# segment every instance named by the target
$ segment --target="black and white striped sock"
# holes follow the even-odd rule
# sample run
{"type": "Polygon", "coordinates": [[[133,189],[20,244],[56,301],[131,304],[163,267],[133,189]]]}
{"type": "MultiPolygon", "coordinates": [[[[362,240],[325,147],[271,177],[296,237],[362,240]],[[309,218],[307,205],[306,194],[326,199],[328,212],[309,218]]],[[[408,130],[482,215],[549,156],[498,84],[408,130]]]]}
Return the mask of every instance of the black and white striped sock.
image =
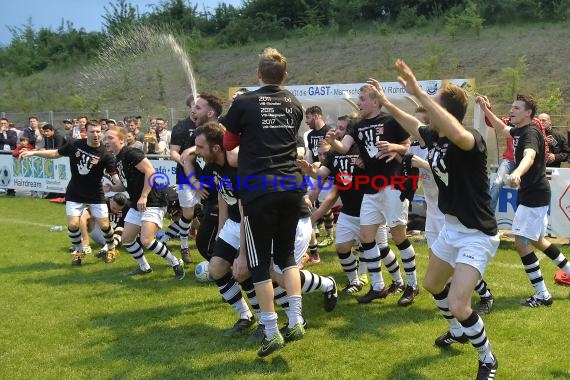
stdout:
{"type": "Polygon", "coordinates": [[[494,363],[494,357],[491,350],[491,346],[487,337],[483,321],[476,312],[472,312],[472,314],[466,319],[460,322],[464,332],[473,346],[479,352],[479,360],[486,363],[494,363]]]}
{"type": "Polygon", "coordinates": [[[372,286],[372,289],[379,291],[383,289],[385,285],[382,274],[381,270],[381,266],[380,253],[375,241],[368,243],[362,243],[363,252],[361,256],[360,261],[366,263],[367,269],[369,273],[372,286]]]}
{"type": "Polygon", "coordinates": [[[300,270],[301,284],[301,288],[303,293],[308,293],[319,290],[325,292],[332,289],[333,283],[331,279],[305,270],[300,270]]]}
{"type": "Polygon", "coordinates": [[[71,242],[75,249],[76,250],[81,250],[82,248],[81,232],[79,228],[75,230],[73,230],[68,227],[68,236],[71,242]]]}
{"type": "Polygon", "coordinates": [[[238,284],[233,277],[231,273],[228,273],[221,278],[216,280],[215,281],[222,297],[238,314],[240,319],[251,319],[252,315],[246,302],[243,298],[240,288],[238,284]]]}
{"type": "Polygon", "coordinates": [[[162,243],[155,239],[150,242],[150,244],[145,247],[161,257],[165,259],[170,262],[171,266],[175,266],[180,264],[179,260],[172,254],[166,245],[162,243]]]}
{"type": "Polygon", "coordinates": [[[348,278],[349,283],[355,283],[358,278],[357,268],[358,270],[358,262],[354,254],[350,251],[346,253],[337,252],[338,257],[342,268],[348,278]]]}
{"type": "Polygon", "coordinates": [[[397,246],[400,251],[402,262],[407,279],[407,284],[415,288],[417,287],[416,267],[415,260],[415,252],[413,247],[409,239],[405,239],[402,243],[398,244],[397,246]]]}
{"type": "Polygon", "coordinates": [[[564,254],[560,251],[558,247],[553,244],[551,244],[548,248],[543,251],[555,264],[567,274],[570,275],[570,264],[564,254]]]}
{"type": "Polygon", "coordinates": [[[144,255],[143,249],[137,240],[131,242],[123,242],[123,246],[131,256],[132,258],[136,260],[142,270],[146,270],[150,269],[150,266],[144,255]]]}
{"type": "Polygon", "coordinates": [[[548,299],[550,296],[541,273],[540,265],[537,257],[533,251],[521,258],[525,271],[532,285],[535,289],[536,295],[544,299],[548,299]]]}

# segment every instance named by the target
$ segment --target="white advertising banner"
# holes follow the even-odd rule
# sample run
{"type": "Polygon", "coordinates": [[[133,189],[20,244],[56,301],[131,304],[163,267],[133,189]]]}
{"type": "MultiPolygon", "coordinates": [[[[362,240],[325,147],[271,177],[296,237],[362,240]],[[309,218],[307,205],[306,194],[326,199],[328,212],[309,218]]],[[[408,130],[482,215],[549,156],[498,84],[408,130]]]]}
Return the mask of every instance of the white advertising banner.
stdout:
{"type": "Polygon", "coordinates": [[[18,190],[40,191],[58,193],[64,193],[71,175],[69,167],[69,161],[66,157],[53,160],[36,157],[27,158],[20,161],[8,154],[0,156],[0,187],[18,190]]]}
{"type": "MultiPolygon", "coordinates": [[[[342,99],[347,97],[352,98],[358,98],[359,90],[365,83],[348,83],[346,84],[326,84],[304,85],[289,85],[283,86],[300,100],[308,99],[315,101],[321,99],[342,99]]],[[[472,77],[468,79],[444,79],[419,81],[419,85],[430,95],[435,95],[440,88],[447,83],[453,83],[463,88],[469,92],[473,92],[475,85],[475,81],[472,77]]],[[[388,98],[410,97],[399,82],[380,82],[388,98]]],[[[228,91],[228,96],[230,100],[233,95],[240,87],[230,87],[228,91]]],[[[259,87],[254,86],[244,87],[250,91],[258,89],[259,87]]]]}
{"type": "MultiPolygon", "coordinates": [[[[30,157],[20,161],[9,154],[0,154],[0,188],[6,188],[18,190],[39,191],[57,193],[65,193],[71,175],[69,159],[65,157],[59,158],[54,160],[37,157],[30,157]]],[[[176,184],[176,162],[170,160],[156,159],[150,159],[151,162],[158,173],[165,174],[170,184],[176,184]]]]}

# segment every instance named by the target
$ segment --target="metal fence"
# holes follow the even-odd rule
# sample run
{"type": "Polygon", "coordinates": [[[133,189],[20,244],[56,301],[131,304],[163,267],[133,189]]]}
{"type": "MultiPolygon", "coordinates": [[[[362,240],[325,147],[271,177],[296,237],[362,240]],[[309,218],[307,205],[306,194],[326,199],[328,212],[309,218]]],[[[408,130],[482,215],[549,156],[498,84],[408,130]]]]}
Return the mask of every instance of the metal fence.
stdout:
{"type": "Polygon", "coordinates": [[[149,126],[149,119],[152,117],[159,117],[164,119],[168,122],[170,129],[179,121],[189,116],[187,108],[178,107],[176,108],[166,108],[164,112],[149,114],[134,110],[126,110],[122,111],[112,110],[104,110],[96,113],[90,112],[54,111],[20,112],[16,112],[4,111],[0,112],[0,117],[6,118],[19,129],[22,129],[28,125],[28,120],[31,115],[37,117],[40,123],[48,123],[53,125],[57,129],[63,129],[63,120],[77,118],[81,116],[87,116],[88,119],[113,119],[118,122],[134,116],[141,116],[143,131],[149,126]]]}

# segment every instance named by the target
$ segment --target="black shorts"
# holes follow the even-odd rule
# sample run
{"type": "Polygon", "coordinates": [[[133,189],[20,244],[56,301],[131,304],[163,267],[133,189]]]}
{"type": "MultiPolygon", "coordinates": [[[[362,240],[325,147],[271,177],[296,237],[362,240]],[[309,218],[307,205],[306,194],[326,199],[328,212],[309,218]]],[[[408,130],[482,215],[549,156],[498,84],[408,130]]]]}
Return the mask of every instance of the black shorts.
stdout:
{"type": "Polygon", "coordinates": [[[271,259],[282,269],[295,265],[294,254],[294,245],[297,226],[300,214],[300,204],[303,194],[299,192],[287,191],[266,194],[243,206],[244,212],[244,224],[246,240],[248,266],[254,282],[261,282],[270,279],[269,274],[271,259]]]}
{"type": "Polygon", "coordinates": [[[200,226],[199,226],[196,238],[196,246],[202,257],[209,261],[213,253],[218,227],[218,219],[217,208],[204,210],[204,214],[200,220],[200,226]]]}
{"type": "Polygon", "coordinates": [[[218,238],[215,243],[213,251],[212,257],[218,257],[223,259],[231,265],[237,257],[239,253],[239,250],[233,247],[222,239],[218,238]]]}

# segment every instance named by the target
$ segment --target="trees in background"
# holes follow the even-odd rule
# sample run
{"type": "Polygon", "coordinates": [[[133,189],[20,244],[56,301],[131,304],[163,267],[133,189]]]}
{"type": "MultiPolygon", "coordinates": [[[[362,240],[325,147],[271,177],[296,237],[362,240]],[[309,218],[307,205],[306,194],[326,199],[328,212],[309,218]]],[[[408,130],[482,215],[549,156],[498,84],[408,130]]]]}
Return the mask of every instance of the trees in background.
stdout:
{"type": "Polygon", "coordinates": [[[103,34],[96,32],[87,32],[83,29],[76,29],[70,21],[62,22],[59,28],[55,31],[45,28],[35,31],[30,19],[27,25],[17,27],[13,26],[8,28],[13,36],[9,46],[0,48],[0,75],[5,76],[9,75],[26,76],[44,69],[49,65],[68,65],[91,58],[96,54],[103,41],[103,34]]]}
{"type": "Polygon", "coordinates": [[[335,0],[244,0],[240,8],[222,2],[214,8],[200,8],[188,0],[164,0],[147,12],[142,13],[127,0],[116,0],[109,3],[102,18],[103,32],[87,32],[82,29],[75,29],[71,21],[63,22],[56,31],[44,28],[35,31],[31,19],[27,25],[9,27],[12,37],[10,44],[0,48],[0,75],[25,76],[44,69],[50,65],[81,63],[95,55],[105,40],[141,24],[166,28],[182,35],[191,35],[193,40],[208,39],[210,44],[217,46],[241,45],[254,41],[283,38],[293,35],[309,36],[324,30],[343,33],[362,25],[373,23],[390,25],[399,28],[422,27],[433,21],[445,26],[444,30],[453,38],[462,33],[480,33],[484,24],[538,21],[553,22],[570,20],[570,0],[335,0]]]}

